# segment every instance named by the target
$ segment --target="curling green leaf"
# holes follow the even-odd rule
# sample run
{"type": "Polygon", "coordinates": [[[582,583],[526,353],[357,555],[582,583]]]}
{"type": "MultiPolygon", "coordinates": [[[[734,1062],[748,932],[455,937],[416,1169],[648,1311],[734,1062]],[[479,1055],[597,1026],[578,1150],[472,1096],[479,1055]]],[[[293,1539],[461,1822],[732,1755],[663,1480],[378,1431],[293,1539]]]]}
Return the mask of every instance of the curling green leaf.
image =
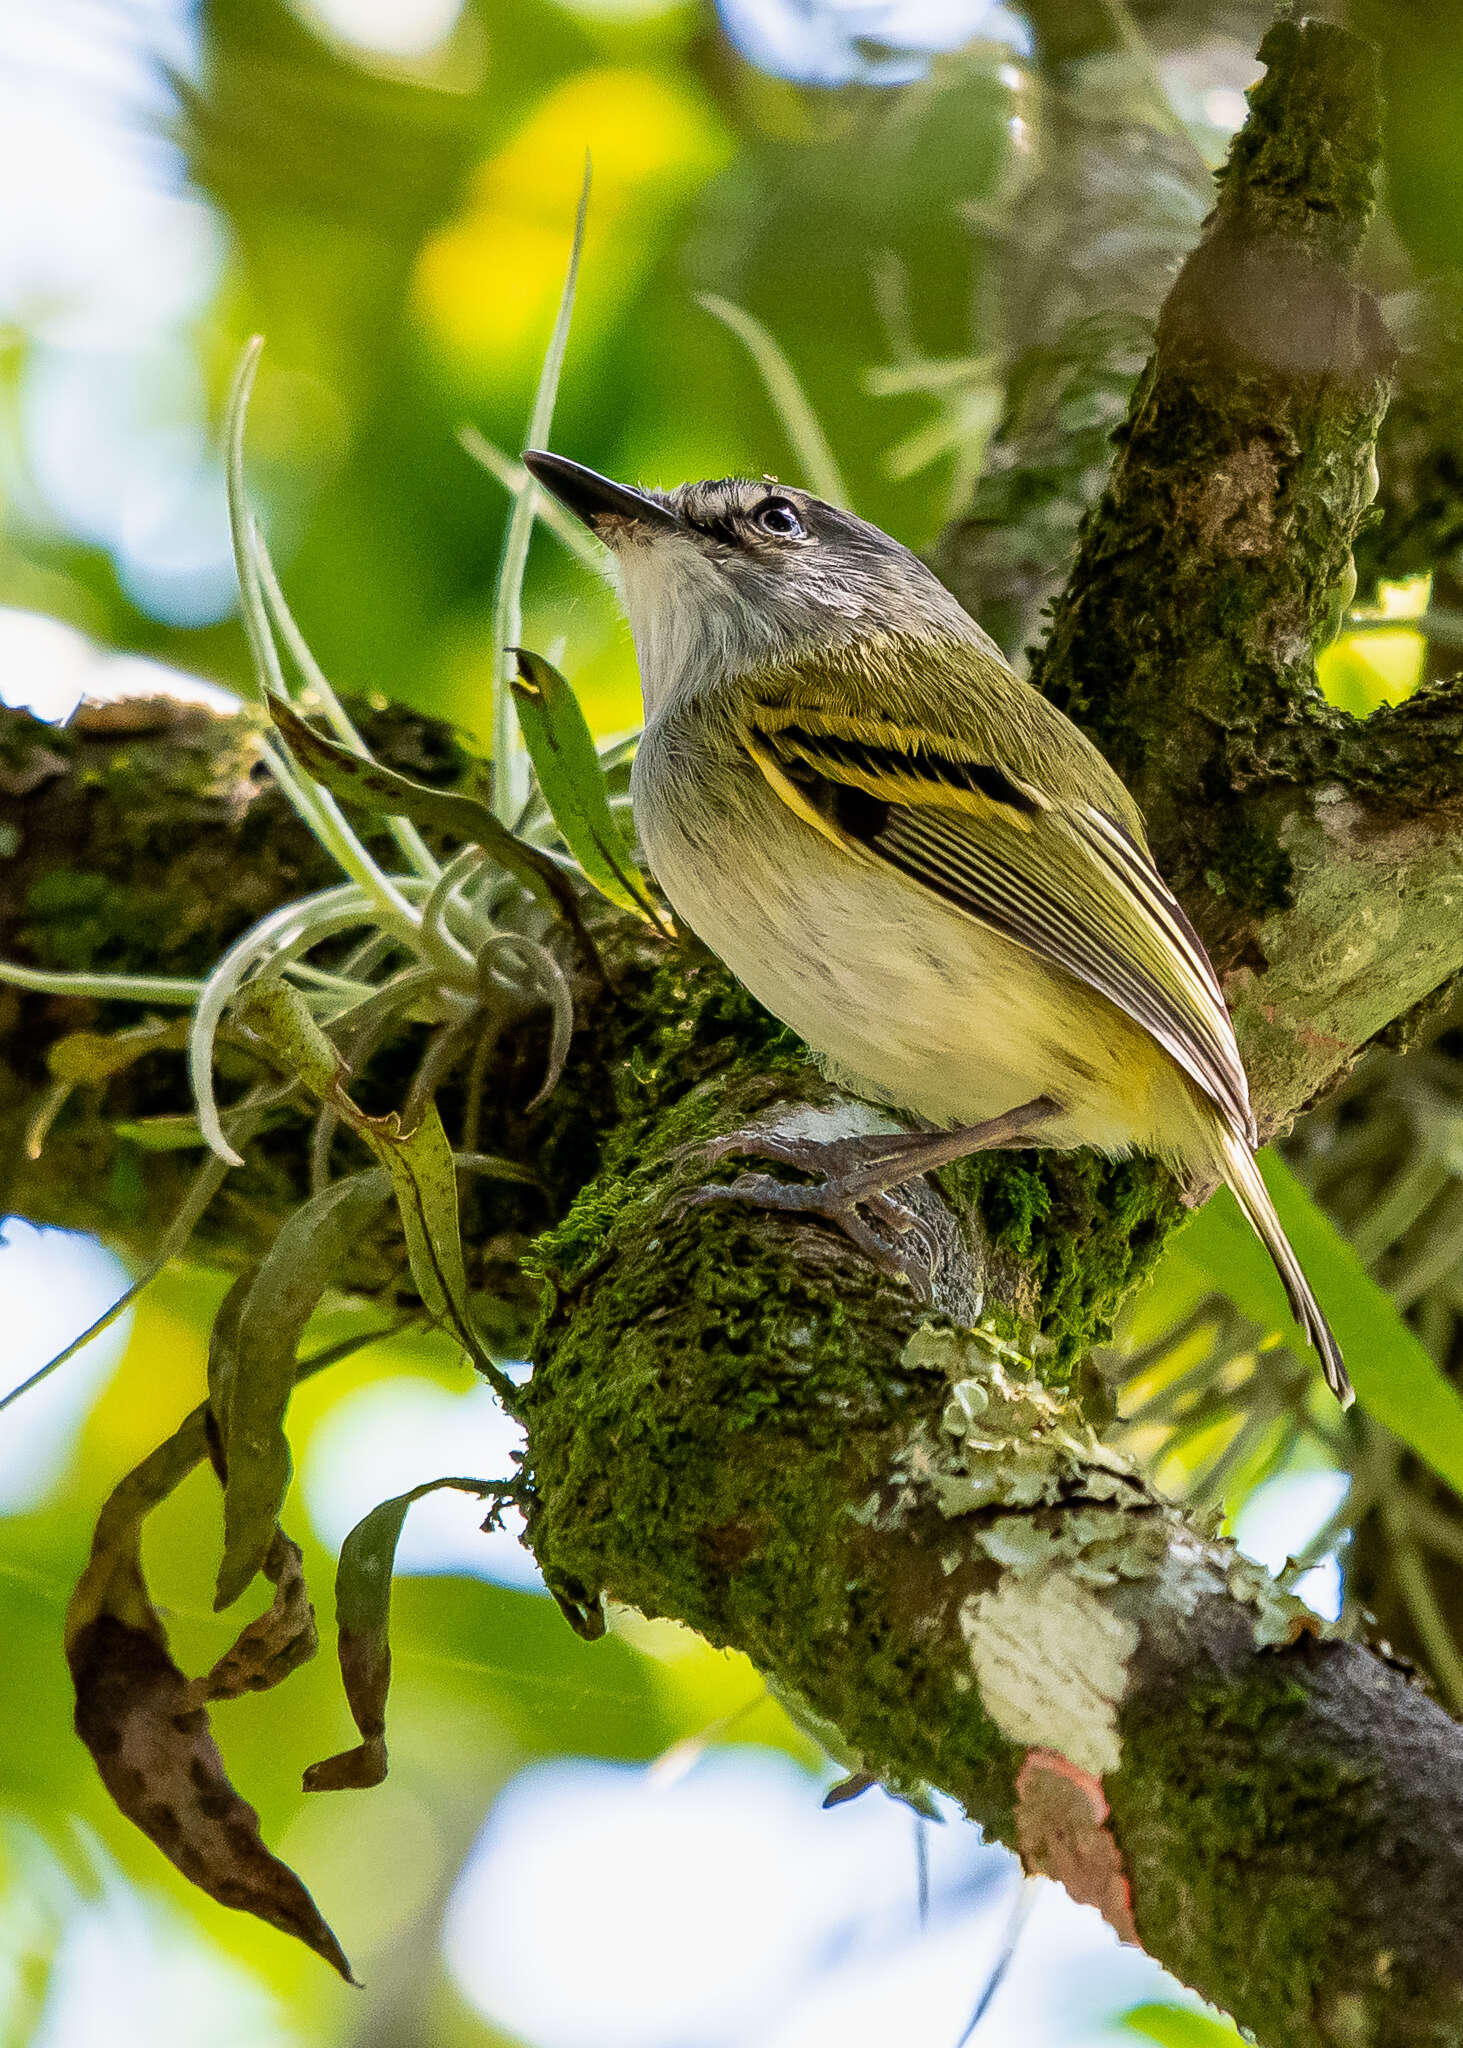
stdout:
{"type": "Polygon", "coordinates": [[[490,1482],[454,1477],[429,1481],[377,1506],[351,1530],[341,1547],[336,1580],[336,1604],[339,1660],[348,1703],[362,1740],[359,1746],[313,1764],[304,1774],[304,1790],[364,1789],[380,1784],[386,1775],[385,1710],[390,1681],[389,1615],[396,1549],[409,1506],[433,1491],[450,1488],[484,1497],[496,1490],[490,1482]]]}
{"type": "Polygon", "coordinates": [[[508,1406],[513,1402],[513,1387],[485,1349],[472,1321],[461,1243],[455,1161],[434,1102],[412,1127],[404,1130],[397,1112],[376,1119],[361,1111],[345,1091],[342,1062],[297,991],[278,978],[260,977],[246,986],[235,1003],[235,1026],[261,1040],[274,1061],[350,1125],[386,1170],[397,1202],[414,1282],[428,1315],[451,1328],[478,1369],[508,1406]]]}
{"type": "Polygon", "coordinates": [[[483,1346],[471,1318],[460,1232],[455,1161],[434,1102],[411,1131],[403,1131],[395,1112],[381,1119],[366,1118],[351,1104],[348,1119],[375,1152],[390,1175],[399,1210],[414,1282],[429,1316],[450,1327],[480,1371],[502,1390],[509,1386],[483,1346]]]}
{"type": "Polygon", "coordinates": [[[591,962],[598,964],[593,943],[585,929],[575,886],[551,855],[512,834],[484,803],[467,795],[422,784],[320,734],[277,693],[266,692],[270,715],[297,764],[341,801],[380,814],[401,816],[422,829],[442,831],[483,848],[497,864],[516,876],[547,909],[558,911],[570,925],[591,962]]]}
{"type": "MultiPolygon", "coordinates": [[[[1343,1349],[1361,1404],[1457,1491],[1463,1495],[1463,1400],[1343,1235],[1273,1150],[1260,1154],[1261,1170],[1288,1236],[1343,1349]]],[[[1174,1253],[1198,1268],[1260,1326],[1282,1332],[1300,1348],[1304,1341],[1292,1329],[1270,1260],[1224,1189],[1188,1225],[1174,1253]]]]}
{"type": "Polygon", "coordinates": [[[240,1596],[268,1556],[293,1466],[283,1423],[298,1374],[297,1350],[305,1328],[325,1292],[343,1268],[352,1247],[392,1191],[388,1174],[373,1168],[327,1186],[288,1215],[271,1248],[245,1287],[236,1282],[218,1315],[210,1348],[210,1394],[224,1454],[224,1551],[214,1605],[221,1610],[240,1596]]]}
{"type": "Polygon", "coordinates": [[[665,930],[618,818],[610,807],[603,769],[588,726],[573,691],[560,672],[540,656],[525,649],[514,649],[520,671],[511,688],[517,715],[542,792],[566,845],[588,878],[610,901],[665,930]]]}

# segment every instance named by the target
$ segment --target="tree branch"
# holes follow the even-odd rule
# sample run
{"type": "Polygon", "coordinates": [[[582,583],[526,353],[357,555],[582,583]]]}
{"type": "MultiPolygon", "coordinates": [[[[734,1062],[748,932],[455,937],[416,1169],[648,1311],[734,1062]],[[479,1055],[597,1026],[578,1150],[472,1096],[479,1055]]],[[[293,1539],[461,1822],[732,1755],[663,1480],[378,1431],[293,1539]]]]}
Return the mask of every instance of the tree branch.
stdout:
{"type": "MultiPolygon", "coordinates": [[[[917,1196],[941,1254],[933,1313],[814,1224],[681,1204],[704,1142],[755,1117],[856,1130],[872,1113],[825,1087],[798,1047],[709,961],[606,921],[609,991],[579,990],[571,1063],[545,1108],[527,1112],[545,1049],[538,1020],[519,1020],[494,1048],[485,1144],[536,1167],[539,1189],[473,1189],[466,1221],[478,1289],[516,1342],[526,1301],[515,1262],[531,1234],[542,1299],[527,1397],[534,1548],[565,1608],[590,1630],[603,1593],[682,1619],[751,1654],[774,1684],[895,1786],[930,1780],[1277,2048],[1394,2048],[1451,2038],[1463,2027],[1463,1732],[1375,1654],[1317,1637],[1263,1575],[1165,1502],[1089,1431],[1069,1377],[1160,1248],[1180,1204],[1158,1169],[1079,1156],[979,1160],[917,1196]]],[[[1203,242],[1180,278],[1044,662],[1043,679],[1098,731],[1144,798],[1176,880],[1217,941],[1267,1116],[1284,1117],[1377,1028],[1463,961],[1463,942],[1413,901],[1456,854],[1454,795],[1426,740],[1456,715],[1449,697],[1348,730],[1315,702],[1308,651],[1342,580],[1386,387],[1386,343],[1344,268],[1365,217],[1376,120],[1366,53],[1336,30],[1283,27],[1266,42],[1272,70],[1203,242]]],[[[205,966],[244,922],[319,880],[316,856],[254,773],[250,724],[153,709],[150,730],[50,732],[12,713],[0,722],[0,947],[46,964],[176,972],[205,966]]],[[[66,1103],[38,1160],[12,1141],[9,1203],[144,1249],[184,1168],[114,1126],[184,1102],[176,1055],[160,1050],[66,1103]]],[[[258,1252],[306,1184],[304,1120],[274,1127],[212,1214],[203,1249],[233,1265],[258,1252]]],[[[0,1090],[15,1133],[50,1087],[45,1051],[63,1032],[118,1021],[54,998],[7,997],[0,1013],[0,1090]]],[[[462,771],[445,735],[409,719],[372,736],[399,765],[462,771]]],[[[400,1249],[385,1238],[359,1247],[351,1282],[400,1287],[400,1249]]]]}

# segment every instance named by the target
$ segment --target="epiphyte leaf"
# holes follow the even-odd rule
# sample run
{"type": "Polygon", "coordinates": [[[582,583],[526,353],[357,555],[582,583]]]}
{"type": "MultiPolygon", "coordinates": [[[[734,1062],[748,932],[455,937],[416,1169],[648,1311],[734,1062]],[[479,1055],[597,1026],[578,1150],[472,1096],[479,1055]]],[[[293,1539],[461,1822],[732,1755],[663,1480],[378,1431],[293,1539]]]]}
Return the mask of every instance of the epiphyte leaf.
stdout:
{"type": "Polygon", "coordinates": [[[274,1687],[317,1653],[318,1641],[314,1610],[307,1593],[301,1549],[277,1526],[261,1568],[276,1590],[271,1606],[245,1627],[204,1678],[192,1682],[197,1700],[225,1700],[274,1687]]]}
{"type": "Polygon", "coordinates": [[[556,668],[542,657],[526,649],[513,648],[520,674],[510,685],[518,720],[542,793],[566,845],[590,882],[614,904],[644,919],[665,934],[666,929],[620,823],[610,805],[599,754],[572,688],[556,668]]]}
{"type": "Polygon", "coordinates": [[[224,1609],[243,1592],[269,1553],[292,1470],[284,1420],[296,1380],[298,1346],[306,1326],[324,1294],[345,1265],[352,1247],[390,1194],[391,1180],[381,1169],[368,1169],[326,1186],[289,1214],[271,1247],[240,1293],[238,1283],[221,1308],[210,1345],[210,1394],[219,1431],[224,1477],[224,1548],[215,1605],[224,1609]]]}
{"type": "Polygon", "coordinates": [[[403,817],[424,830],[439,830],[481,848],[500,866],[515,876],[547,909],[557,912],[569,923],[592,966],[598,967],[597,953],[584,926],[578,895],[570,877],[550,854],[513,834],[484,803],[468,795],[423,784],[320,734],[284,699],[272,691],[266,694],[271,717],[298,765],[342,802],[379,814],[403,817]]]}
{"type": "Polygon", "coordinates": [[[162,1021],[154,1021],[108,1035],[87,1030],[74,1031],[54,1041],[47,1053],[47,1067],[54,1078],[76,1086],[103,1086],[148,1053],[163,1050],[181,1050],[186,1046],[188,1026],[186,1017],[162,1021]]]}
{"type": "Polygon", "coordinates": [[[261,977],[245,986],[233,1007],[236,1025],[262,1039],[273,1059],[341,1117],[366,1144],[387,1172],[396,1198],[414,1283],[429,1316],[450,1328],[482,1374],[509,1405],[513,1398],[513,1387],[485,1349],[472,1321],[460,1233],[456,1163],[434,1102],[407,1129],[395,1111],[378,1118],[361,1111],[345,1090],[343,1063],[296,991],[280,979],[261,977]]]}
{"type": "Polygon", "coordinates": [[[190,1682],[171,1658],[165,1630],[147,1592],[139,1555],[143,1520],[207,1455],[207,1404],[196,1408],[171,1437],[119,1483],[99,1516],[89,1561],[67,1611],[66,1652],[76,1694],[75,1726],[114,1802],[192,1882],[221,1903],[246,1911],[302,1941],[352,1983],[349,1962],[300,1879],[265,1848],[256,1814],[230,1783],[198,1695],[198,1682],[190,1682]]]}
{"type": "Polygon", "coordinates": [[[336,1580],[338,1654],[347,1701],[362,1739],[360,1745],[314,1764],[304,1773],[304,1790],[368,1789],[382,1782],[386,1775],[385,1710],[390,1681],[389,1615],[395,1554],[407,1511],[414,1502],[439,1489],[450,1488],[484,1497],[496,1490],[490,1482],[454,1477],[431,1480],[378,1505],[349,1532],[341,1547],[336,1580]]]}

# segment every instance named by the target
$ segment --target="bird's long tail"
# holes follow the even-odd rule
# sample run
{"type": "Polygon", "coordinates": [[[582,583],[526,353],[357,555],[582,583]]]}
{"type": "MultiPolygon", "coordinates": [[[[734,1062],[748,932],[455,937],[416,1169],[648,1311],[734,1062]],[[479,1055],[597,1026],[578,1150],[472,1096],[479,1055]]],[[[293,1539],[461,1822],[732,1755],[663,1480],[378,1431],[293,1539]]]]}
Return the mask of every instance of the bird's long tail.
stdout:
{"type": "Polygon", "coordinates": [[[1279,1219],[1252,1152],[1242,1139],[1227,1132],[1223,1138],[1222,1171],[1242,1210],[1271,1257],[1285,1289],[1291,1310],[1322,1361],[1325,1378],[1344,1408],[1350,1406],[1355,1397],[1339,1345],[1315,1297],[1279,1219]]]}

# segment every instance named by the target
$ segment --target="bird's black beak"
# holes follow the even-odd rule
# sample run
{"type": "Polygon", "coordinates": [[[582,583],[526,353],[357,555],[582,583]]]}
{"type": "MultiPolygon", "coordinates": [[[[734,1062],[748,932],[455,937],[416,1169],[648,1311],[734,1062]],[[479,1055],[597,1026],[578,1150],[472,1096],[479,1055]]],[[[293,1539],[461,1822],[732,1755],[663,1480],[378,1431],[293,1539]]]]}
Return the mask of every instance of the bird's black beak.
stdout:
{"type": "Polygon", "coordinates": [[[521,461],[533,477],[602,539],[614,539],[616,526],[646,529],[680,530],[681,524],[675,515],[646,495],[557,454],[536,450],[525,450],[521,461]]]}

